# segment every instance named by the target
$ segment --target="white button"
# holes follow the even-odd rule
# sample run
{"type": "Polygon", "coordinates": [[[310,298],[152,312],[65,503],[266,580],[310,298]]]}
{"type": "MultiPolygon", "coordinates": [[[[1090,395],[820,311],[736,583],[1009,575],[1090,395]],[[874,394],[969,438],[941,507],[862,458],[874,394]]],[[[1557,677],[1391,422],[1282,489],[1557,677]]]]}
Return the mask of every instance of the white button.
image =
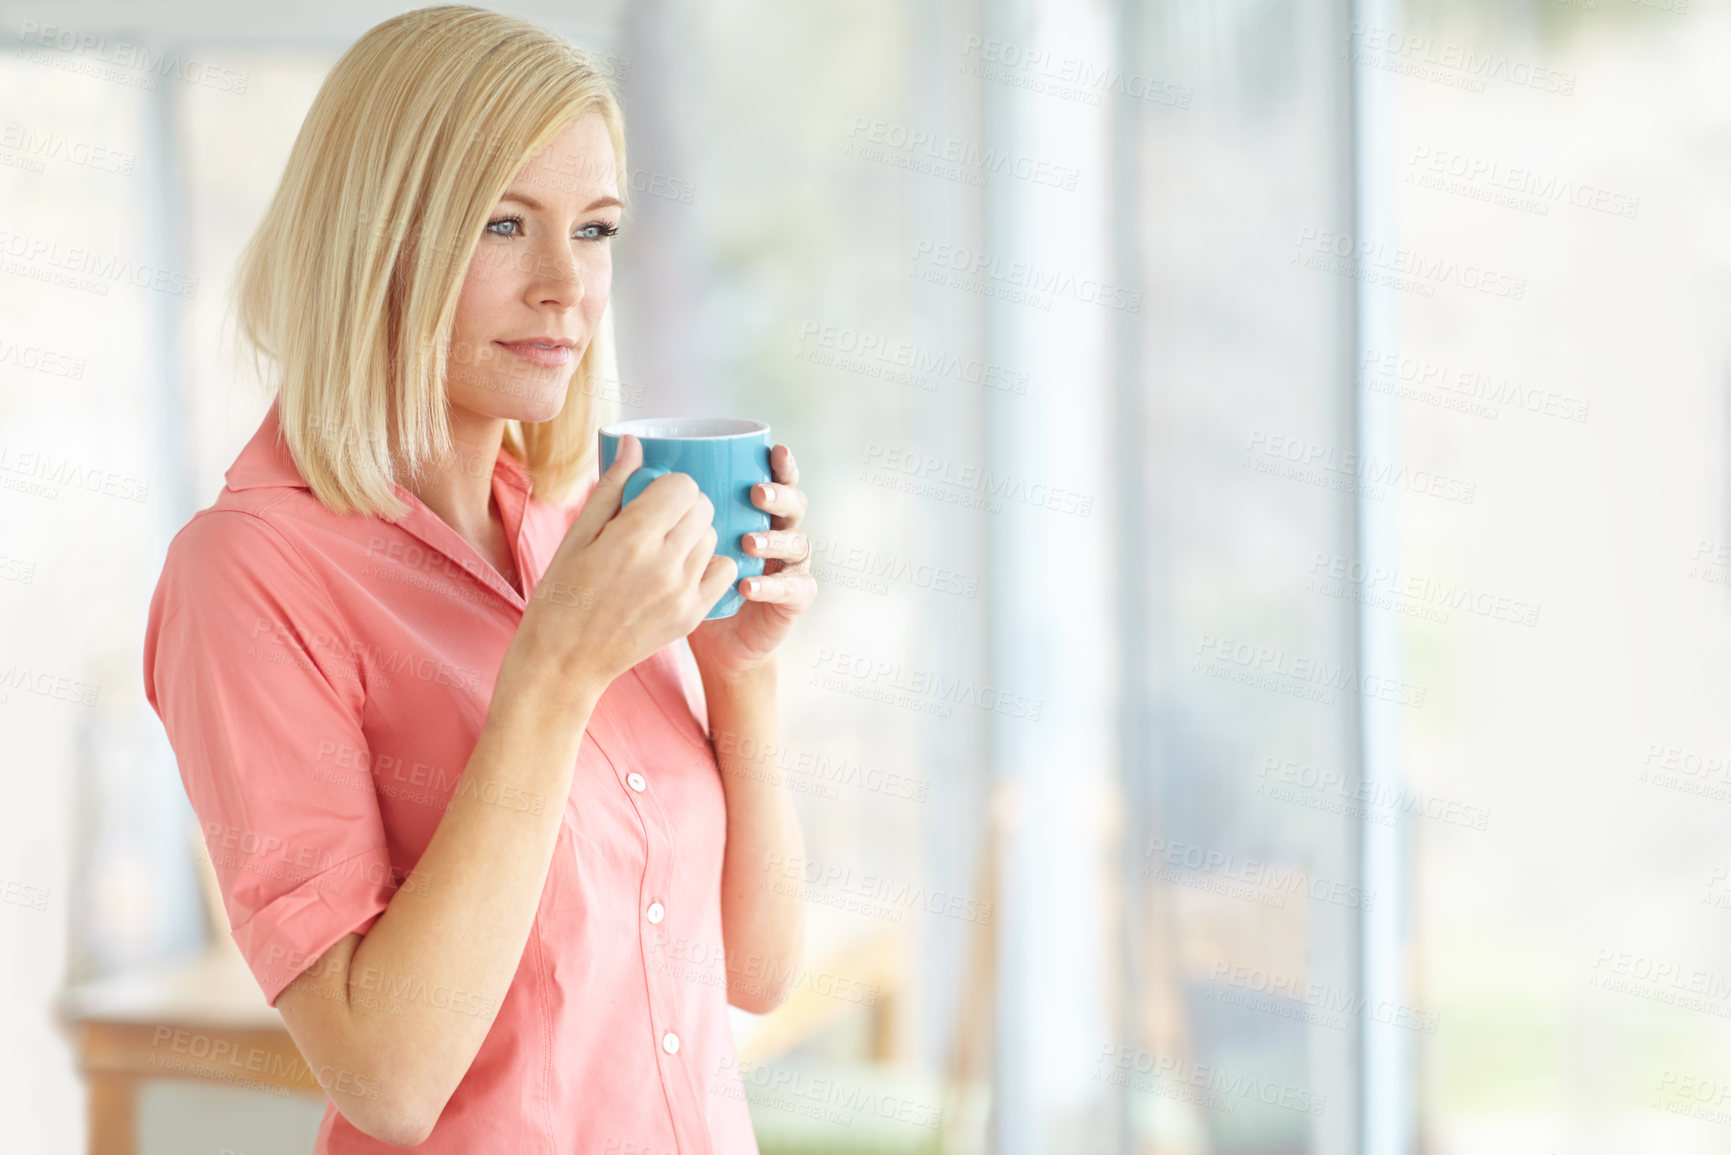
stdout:
{"type": "Polygon", "coordinates": [[[677,1053],[679,1046],[679,1039],[673,1032],[668,1032],[663,1035],[662,1044],[663,1048],[667,1053],[672,1054],[677,1053]]]}
{"type": "Polygon", "coordinates": [[[658,901],[649,906],[646,913],[649,921],[653,924],[657,924],[661,922],[664,915],[664,908],[658,901]]]}
{"type": "Polygon", "coordinates": [[[638,792],[643,792],[646,788],[646,780],[641,774],[634,772],[627,775],[627,781],[631,789],[638,792]]]}

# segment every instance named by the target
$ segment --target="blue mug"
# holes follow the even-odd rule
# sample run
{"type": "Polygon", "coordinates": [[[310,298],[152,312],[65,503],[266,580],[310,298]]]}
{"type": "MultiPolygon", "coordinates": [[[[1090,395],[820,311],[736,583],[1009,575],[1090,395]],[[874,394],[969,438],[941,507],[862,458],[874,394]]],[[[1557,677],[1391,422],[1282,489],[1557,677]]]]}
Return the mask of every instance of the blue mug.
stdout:
{"type": "Polygon", "coordinates": [[[732,616],[746,600],[738,591],[738,580],[763,574],[763,559],[742,553],[741,538],[746,533],[768,531],[771,517],[752,503],[749,493],[754,485],[770,482],[770,427],[763,422],[725,418],[646,418],[610,423],[599,430],[600,471],[604,473],[616,458],[620,440],[627,433],[640,439],[644,463],[625,480],[621,506],[635,498],[656,477],[673,471],[690,475],[714,506],[712,524],[719,535],[715,553],[733,558],[739,567],[736,580],[705,616],[705,620],[732,616]]]}

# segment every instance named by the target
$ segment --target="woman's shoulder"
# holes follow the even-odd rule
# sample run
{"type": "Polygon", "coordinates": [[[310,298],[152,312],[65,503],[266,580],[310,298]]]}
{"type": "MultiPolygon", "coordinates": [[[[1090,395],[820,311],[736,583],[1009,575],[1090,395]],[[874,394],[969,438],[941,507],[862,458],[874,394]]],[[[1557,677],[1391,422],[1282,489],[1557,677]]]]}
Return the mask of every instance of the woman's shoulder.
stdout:
{"type": "MultiPolygon", "coordinates": [[[[310,510],[297,509],[296,492],[279,491],[263,502],[250,494],[236,494],[226,490],[210,505],[196,512],[171,539],[165,559],[165,569],[172,567],[194,574],[220,574],[261,564],[303,566],[306,542],[310,510]]],[[[312,506],[322,509],[304,490],[297,496],[304,496],[312,506]]]]}
{"type": "Polygon", "coordinates": [[[235,493],[225,489],[211,505],[195,513],[169,542],[150,609],[153,617],[194,606],[217,612],[240,603],[253,606],[269,605],[279,613],[311,608],[320,615],[328,609],[328,584],[320,566],[320,538],[332,531],[322,523],[333,516],[307,490],[276,491],[264,499],[256,492],[235,493]]]}

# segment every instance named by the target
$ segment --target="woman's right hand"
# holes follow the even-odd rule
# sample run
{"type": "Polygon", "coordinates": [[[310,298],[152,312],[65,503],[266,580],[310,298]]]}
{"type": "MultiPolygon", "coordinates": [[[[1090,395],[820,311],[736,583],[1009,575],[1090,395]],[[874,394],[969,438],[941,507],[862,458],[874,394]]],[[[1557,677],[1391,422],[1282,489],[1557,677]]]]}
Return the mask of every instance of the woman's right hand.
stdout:
{"type": "Polygon", "coordinates": [[[568,530],[531,597],[512,644],[518,660],[530,663],[579,694],[600,695],[612,680],[669,643],[689,634],[738,577],[737,562],[717,553],[712,504],[689,475],[670,473],[655,478],[622,510],[624,481],[642,464],[641,444],[635,436],[625,435],[610,468],[599,479],[588,500],[568,530]]]}

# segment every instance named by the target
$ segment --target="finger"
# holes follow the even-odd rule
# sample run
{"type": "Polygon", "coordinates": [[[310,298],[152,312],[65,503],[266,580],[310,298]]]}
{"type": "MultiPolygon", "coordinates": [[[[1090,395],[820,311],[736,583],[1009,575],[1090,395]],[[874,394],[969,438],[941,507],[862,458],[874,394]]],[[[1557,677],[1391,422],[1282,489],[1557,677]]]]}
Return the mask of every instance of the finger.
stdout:
{"type": "Polygon", "coordinates": [[[614,460],[598,482],[597,490],[605,488],[616,493],[622,493],[625,481],[642,464],[643,458],[641,442],[636,436],[627,434],[621,437],[617,446],[614,460]]]}
{"type": "Polygon", "coordinates": [[[698,586],[701,601],[705,613],[730,589],[738,576],[738,564],[728,555],[718,553],[711,556],[698,586]]]}
{"type": "Polygon", "coordinates": [[[751,556],[793,562],[807,558],[810,546],[805,534],[797,530],[770,530],[743,534],[742,551],[751,556]]]}
{"type": "Polygon", "coordinates": [[[672,532],[675,525],[701,500],[707,500],[693,478],[688,474],[681,472],[670,472],[656,477],[648,483],[621,514],[621,518],[630,518],[645,526],[654,526],[664,536],[672,532]]]}
{"type": "Polygon", "coordinates": [[[605,524],[618,513],[622,503],[623,488],[626,480],[642,461],[641,444],[635,436],[627,434],[620,439],[614,461],[599,478],[578,515],[567,531],[566,540],[575,540],[578,546],[585,546],[593,540],[605,524]]]}
{"type": "Polygon", "coordinates": [[[790,484],[797,484],[799,477],[798,468],[790,448],[782,443],[771,448],[771,473],[774,481],[790,484]]]}
{"type": "Polygon", "coordinates": [[[759,483],[750,489],[753,504],[771,514],[773,528],[786,529],[796,526],[803,517],[806,507],[806,497],[797,486],[789,483],[759,483]]]}
{"type": "Polygon", "coordinates": [[[753,577],[740,583],[742,595],[751,601],[774,603],[803,609],[815,596],[815,580],[810,573],[802,570],[794,570],[753,577]]]}
{"type": "Polygon", "coordinates": [[[669,549],[678,557],[686,558],[705,536],[705,530],[713,530],[714,507],[709,498],[700,491],[696,499],[668,532],[666,538],[669,549]]]}
{"type": "Polygon", "coordinates": [[[711,524],[699,524],[691,544],[682,555],[681,572],[684,580],[688,585],[695,582],[700,583],[715,552],[718,541],[718,535],[711,524]]]}

